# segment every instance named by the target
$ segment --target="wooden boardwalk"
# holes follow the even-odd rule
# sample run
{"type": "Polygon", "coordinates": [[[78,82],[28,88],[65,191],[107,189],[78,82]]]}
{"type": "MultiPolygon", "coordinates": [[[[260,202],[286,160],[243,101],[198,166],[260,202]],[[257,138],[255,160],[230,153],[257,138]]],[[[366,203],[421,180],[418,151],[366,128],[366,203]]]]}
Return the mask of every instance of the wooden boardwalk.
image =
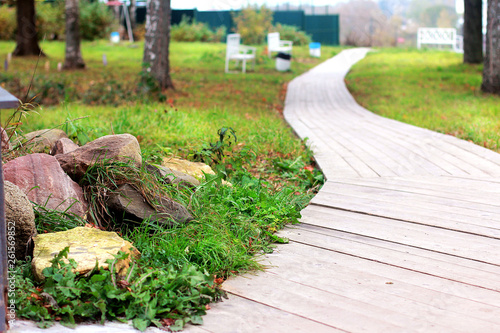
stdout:
{"type": "Polygon", "coordinates": [[[269,264],[269,269],[258,274],[229,279],[223,286],[229,293],[229,300],[212,306],[202,327],[189,327],[188,332],[494,332],[500,332],[500,155],[465,141],[377,116],[358,105],[346,89],[343,80],[350,66],[365,56],[366,48],[345,51],[289,83],[285,108],[285,118],[301,138],[308,138],[318,163],[327,177],[327,183],[302,213],[301,224],[280,233],[290,239],[290,244],[279,246],[276,252],[265,257],[269,264]]]}

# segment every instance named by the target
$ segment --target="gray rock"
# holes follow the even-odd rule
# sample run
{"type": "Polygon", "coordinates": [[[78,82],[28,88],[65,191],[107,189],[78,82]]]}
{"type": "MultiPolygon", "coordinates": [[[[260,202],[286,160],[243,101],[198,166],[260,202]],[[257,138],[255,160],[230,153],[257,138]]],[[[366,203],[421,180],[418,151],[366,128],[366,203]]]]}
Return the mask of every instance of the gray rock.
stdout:
{"type": "Polygon", "coordinates": [[[110,135],[102,137],[91,142],[68,153],[56,155],[56,157],[61,166],[70,177],[76,181],[79,181],[85,173],[89,166],[103,159],[112,159],[117,161],[130,162],[138,167],[142,165],[142,160],[139,143],[135,137],[129,134],[121,134],[119,135],[110,135]]]}
{"type": "Polygon", "coordinates": [[[68,138],[67,134],[63,131],[59,129],[44,129],[42,130],[36,131],[25,134],[22,138],[18,138],[14,143],[22,143],[23,146],[28,147],[30,152],[36,153],[49,152],[52,148],[56,141],[62,138],[68,138]]]}
{"type": "MultiPolygon", "coordinates": [[[[29,240],[37,234],[35,223],[35,218],[32,205],[25,194],[19,187],[8,181],[4,181],[5,205],[6,228],[8,241],[10,243],[9,236],[12,236],[12,232],[14,232],[15,238],[15,257],[19,260],[24,260],[27,252],[28,244],[29,240]]],[[[8,244],[9,249],[12,245],[8,244]]]]}
{"type": "Polygon", "coordinates": [[[70,139],[68,138],[61,138],[55,142],[50,152],[50,154],[54,156],[56,155],[70,153],[80,147],[70,139]]]}
{"type": "Polygon", "coordinates": [[[162,166],[147,164],[146,169],[150,172],[162,178],[164,182],[168,184],[181,185],[193,188],[200,185],[200,181],[192,176],[185,173],[162,166]]]}
{"type": "Polygon", "coordinates": [[[122,184],[117,190],[117,192],[112,194],[107,201],[108,207],[118,216],[123,216],[123,220],[128,220],[140,222],[148,218],[151,222],[169,226],[172,226],[179,223],[186,223],[193,219],[192,215],[188,211],[184,206],[169,198],[165,197],[156,197],[154,207],[145,199],[143,195],[132,186],[128,184],[122,184]]]}
{"type": "Polygon", "coordinates": [[[4,166],[4,178],[18,186],[27,196],[30,200],[49,209],[70,212],[84,218],[88,209],[88,205],[83,195],[83,191],[78,184],[71,180],[69,176],[63,171],[55,157],[47,154],[42,154],[38,153],[20,157],[8,162],[4,166]]]}

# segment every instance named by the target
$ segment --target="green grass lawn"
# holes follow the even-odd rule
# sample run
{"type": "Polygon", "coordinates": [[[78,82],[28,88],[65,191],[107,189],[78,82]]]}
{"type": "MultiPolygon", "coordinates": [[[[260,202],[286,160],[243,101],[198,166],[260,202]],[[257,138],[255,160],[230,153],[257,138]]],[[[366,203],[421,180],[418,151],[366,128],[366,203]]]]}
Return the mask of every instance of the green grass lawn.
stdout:
{"type": "Polygon", "coordinates": [[[496,151],[500,153],[500,97],[481,93],[480,88],[482,80],[482,65],[463,65],[463,55],[444,51],[428,50],[382,49],[368,54],[366,58],[354,66],[345,80],[349,89],[359,103],[366,108],[380,115],[443,133],[450,134],[496,151]]]}
{"type": "MultiPolygon", "coordinates": [[[[285,124],[281,116],[286,83],[299,74],[339,52],[338,48],[324,48],[322,60],[309,58],[307,47],[295,47],[291,72],[277,72],[274,68],[274,60],[264,55],[263,47],[260,47],[256,71],[244,74],[224,74],[225,45],[201,43],[171,43],[171,71],[176,90],[165,92],[165,102],[144,101],[148,93],[128,93],[137,89],[141,64],[143,45],[112,45],[104,41],[82,43],[82,53],[88,69],[84,71],[56,72],[57,63],[63,61],[64,43],[46,42],[41,44],[49,59],[40,59],[32,94],[45,95],[42,99],[47,104],[63,103],[58,105],[44,106],[39,116],[32,115],[21,129],[28,131],[56,126],[70,119],[88,116],[64,127],[73,134],[83,133],[93,139],[104,134],[129,132],[139,137],[144,149],[153,149],[160,147],[162,151],[181,153],[178,148],[187,149],[199,147],[201,143],[214,139],[217,129],[223,126],[230,126],[236,130],[241,143],[250,147],[259,155],[274,151],[286,155],[300,150],[301,144],[285,124]],[[102,62],[103,53],[109,64],[105,67],[102,62]],[[50,72],[45,71],[45,61],[49,62],[50,72]]],[[[24,97],[37,59],[14,59],[7,74],[0,76],[0,83],[18,96],[24,97]],[[20,83],[17,88],[12,82],[12,77],[19,78],[20,83]]],[[[13,43],[0,42],[0,59],[4,58],[9,50],[15,48],[13,43]]],[[[7,118],[5,112],[1,119],[7,118]]]]}

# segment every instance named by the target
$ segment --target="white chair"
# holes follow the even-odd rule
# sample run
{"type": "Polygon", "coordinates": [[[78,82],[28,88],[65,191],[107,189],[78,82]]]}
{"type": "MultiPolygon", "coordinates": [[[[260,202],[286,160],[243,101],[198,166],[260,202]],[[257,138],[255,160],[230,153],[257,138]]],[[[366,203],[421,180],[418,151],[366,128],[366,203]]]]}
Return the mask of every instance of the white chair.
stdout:
{"type": "Polygon", "coordinates": [[[280,52],[291,53],[292,51],[292,46],[293,42],[292,41],[284,40],[280,40],[280,34],[277,32],[273,33],[269,33],[267,36],[268,44],[268,54],[269,58],[271,56],[271,52],[280,52]]]}
{"type": "Polygon", "coordinates": [[[256,67],[255,66],[256,49],[257,48],[240,44],[240,34],[228,34],[227,38],[226,47],[226,53],[225,72],[229,74],[229,64],[230,60],[234,60],[238,62],[236,63],[242,62],[242,73],[246,73],[246,62],[249,60],[253,60],[253,64],[252,68],[256,67]]]}

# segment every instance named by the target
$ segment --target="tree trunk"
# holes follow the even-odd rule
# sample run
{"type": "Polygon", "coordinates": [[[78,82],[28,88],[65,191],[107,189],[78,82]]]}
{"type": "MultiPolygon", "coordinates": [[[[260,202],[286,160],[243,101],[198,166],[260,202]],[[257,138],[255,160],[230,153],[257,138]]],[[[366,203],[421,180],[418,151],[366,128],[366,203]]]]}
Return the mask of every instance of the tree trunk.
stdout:
{"type": "Polygon", "coordinates": [[[486,50],[483,73],[483,80],[481,88],[484,92],[497,94],[500,95],[500,0],[488,0],[487,30],[486,43],[486,50]]]}
{"type": "Polygon", "coordinates": [[[66,0],[65,10],[66,18],[66,36],[65,59],[63,69],[80,69],[85,68],[85,64],[81,55],[80,46],[80,38],[79,15],[79,9],[78,0],[66,0]]]}
{"type": "Polygon", "coordinates": [[[17,26],[16,47],[12,54],[15,56],[29,56],[36,55],[45,56],[39,47],[38,40],[36,23],[35,4],[34,0],[18,0],[16,3],[16,14],[17,26]]]}
{"type": "Polygon", "coordinates": [[[169,55],[170,27],[170,17],[171,13],[170,0],[148,0],[147,5],[146,28],[145,41],[143,61],[145,70],[156,79],[159,85],[162,89],[173,88],[173,83],[170,76],[169,55]]]}
{"type": "Polygon", "coordinates": [[[136,4],[136,0],[130,0],[130,2],[129,13],[132,30],[134,30],[136,27],[136,8],[137,10],[136,4]]]}
{"type": "Polygon", "coordinates": [[[483,45],[482,24],[482,0],[464,0],[464,33],[463,31],[464,39],[464,57],[463,59],[464,63],[475,64],[480,64],[483,60],[482,43],[483,45]]]}

